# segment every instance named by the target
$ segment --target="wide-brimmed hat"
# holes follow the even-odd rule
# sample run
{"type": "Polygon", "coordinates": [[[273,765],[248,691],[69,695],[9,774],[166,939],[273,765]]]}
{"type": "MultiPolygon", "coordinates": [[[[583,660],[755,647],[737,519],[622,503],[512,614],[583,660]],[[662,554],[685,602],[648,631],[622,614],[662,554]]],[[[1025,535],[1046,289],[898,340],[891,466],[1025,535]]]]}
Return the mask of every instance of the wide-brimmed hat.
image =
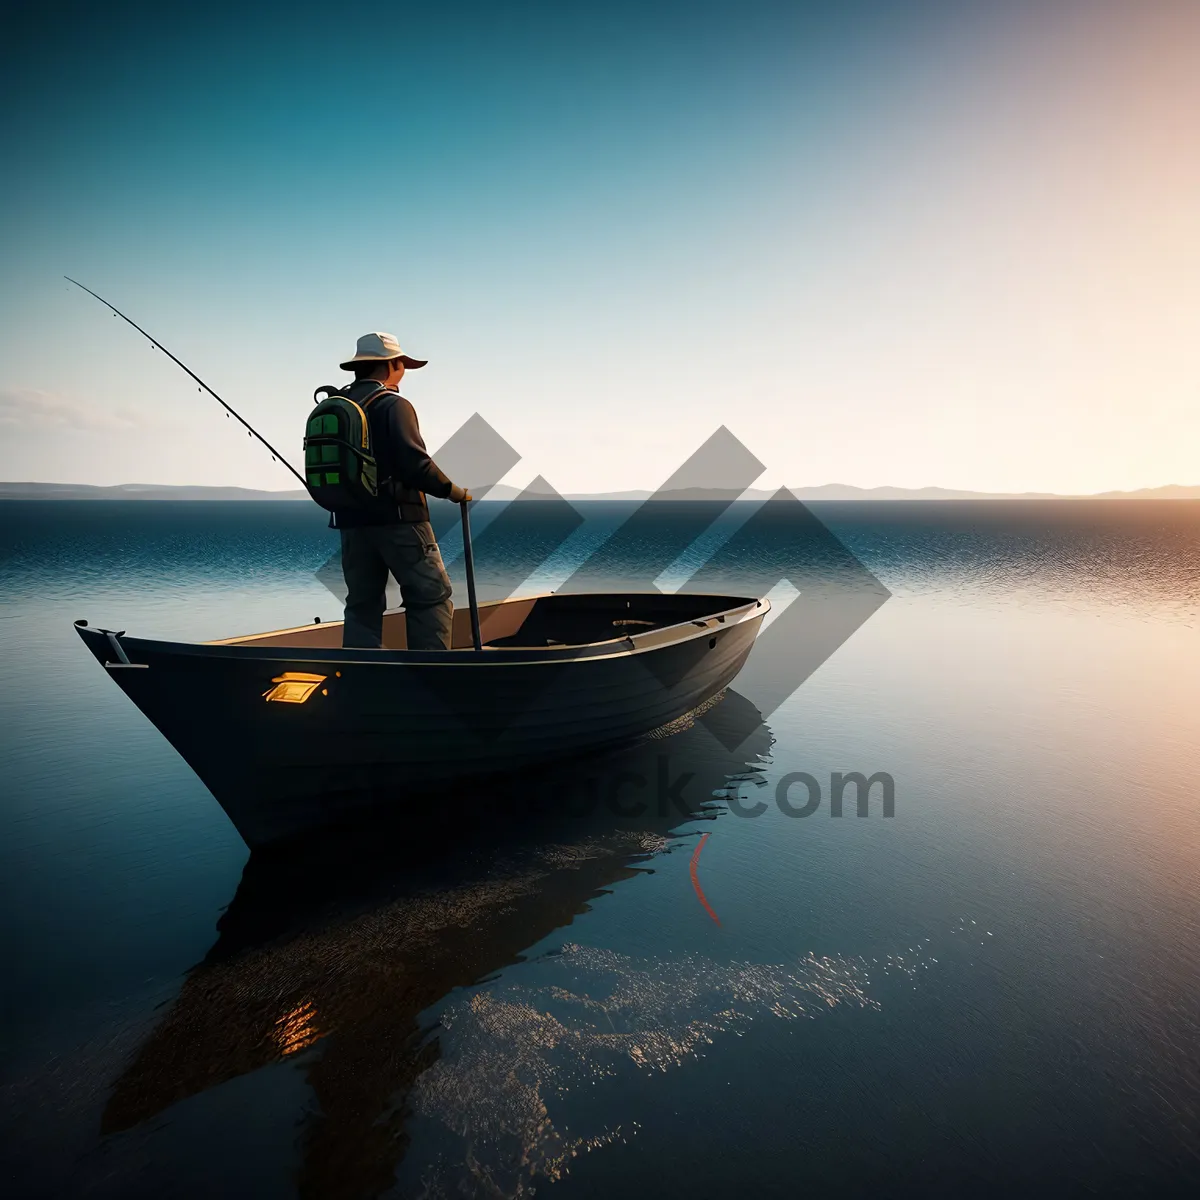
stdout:
{"type": "Polygon", "coordinates": [[[353,364],[370,361],[385,361],[400,358],[408,369],[415,369],[425,366],[428,360],[415,359],[402,353],[397,338],[390,333],[372,332],[358,338],[355,356],[339,365],[341,370],[353,370],[353,364]]]}

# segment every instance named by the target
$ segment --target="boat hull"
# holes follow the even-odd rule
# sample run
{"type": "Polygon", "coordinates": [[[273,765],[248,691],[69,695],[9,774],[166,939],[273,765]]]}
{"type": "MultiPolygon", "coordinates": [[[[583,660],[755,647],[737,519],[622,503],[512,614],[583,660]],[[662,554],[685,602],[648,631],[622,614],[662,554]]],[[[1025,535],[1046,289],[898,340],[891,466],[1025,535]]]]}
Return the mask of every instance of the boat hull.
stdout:
{"type": "Polygon", "coordinates": [[[512,773],[626,744],[693,711],[723,690],[746,662],[767,605],[750,600],[746,609],[597,645],[535,650],[529,647],[447,652],[370,651],[246,644],[200,645],[121,637],[116,646],[105,630],[77,628],[88,648],[207,786],[250,847],[283,841],[377,805],[437,805],[447,783],[512,773]],[[293,697],[272,703],[290,686],[293,697]]]}

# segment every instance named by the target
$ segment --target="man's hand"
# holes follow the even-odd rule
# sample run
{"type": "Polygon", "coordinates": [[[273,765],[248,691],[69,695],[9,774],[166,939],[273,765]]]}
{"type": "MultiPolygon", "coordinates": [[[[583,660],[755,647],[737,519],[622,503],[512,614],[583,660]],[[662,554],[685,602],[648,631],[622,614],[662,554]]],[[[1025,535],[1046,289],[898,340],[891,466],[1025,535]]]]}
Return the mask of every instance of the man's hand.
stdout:
{"type": "Polygon", "coordinates": [[[458,485],[453,485],[449,499],[453,502],[461,504],[470,503],[473,499],[471,493],[466,489],[458,485]]]}

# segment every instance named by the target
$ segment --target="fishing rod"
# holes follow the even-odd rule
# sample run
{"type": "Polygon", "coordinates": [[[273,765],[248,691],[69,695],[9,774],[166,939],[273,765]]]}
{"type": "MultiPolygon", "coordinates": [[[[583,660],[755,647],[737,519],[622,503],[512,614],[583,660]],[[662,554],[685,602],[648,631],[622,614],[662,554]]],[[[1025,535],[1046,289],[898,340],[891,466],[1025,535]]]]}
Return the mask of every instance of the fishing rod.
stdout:
{"type": "Polygon", "coordinates": [[[74,284],[95,298],[148,339],[153,345],[164,353],[193,379],[203,390],[207,392],[256,439],[280,462],[307,488],[306,480],[279,451],[278,451],[208,385],[179,359],[140,326],[110,303],[89,288],[70,277],[64,276],[69,282],[74,284]]]}

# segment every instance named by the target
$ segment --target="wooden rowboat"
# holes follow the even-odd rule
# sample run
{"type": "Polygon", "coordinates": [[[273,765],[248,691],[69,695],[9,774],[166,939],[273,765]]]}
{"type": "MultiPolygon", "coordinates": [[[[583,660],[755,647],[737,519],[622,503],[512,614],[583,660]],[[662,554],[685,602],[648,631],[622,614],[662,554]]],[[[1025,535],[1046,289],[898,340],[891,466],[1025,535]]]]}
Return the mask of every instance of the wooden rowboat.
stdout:
{"type": "Polygon", "coordinates": [[[409,651],[402,609],[385,615],[383,650],[342,649],[340,621],[200,643],[145,640],[75,622],[84,644],[205,783],[249,846],[258,848],[346,818],[366,806],[436,804],[445,783],[506,774],[632,742],[690,713],[724,690],[745,662],[770,602],[749,597],[656,593],[546,594],[477,606],[481,649],[475,649],[469,609],[456,611],[451,650],[409,651]]]}

